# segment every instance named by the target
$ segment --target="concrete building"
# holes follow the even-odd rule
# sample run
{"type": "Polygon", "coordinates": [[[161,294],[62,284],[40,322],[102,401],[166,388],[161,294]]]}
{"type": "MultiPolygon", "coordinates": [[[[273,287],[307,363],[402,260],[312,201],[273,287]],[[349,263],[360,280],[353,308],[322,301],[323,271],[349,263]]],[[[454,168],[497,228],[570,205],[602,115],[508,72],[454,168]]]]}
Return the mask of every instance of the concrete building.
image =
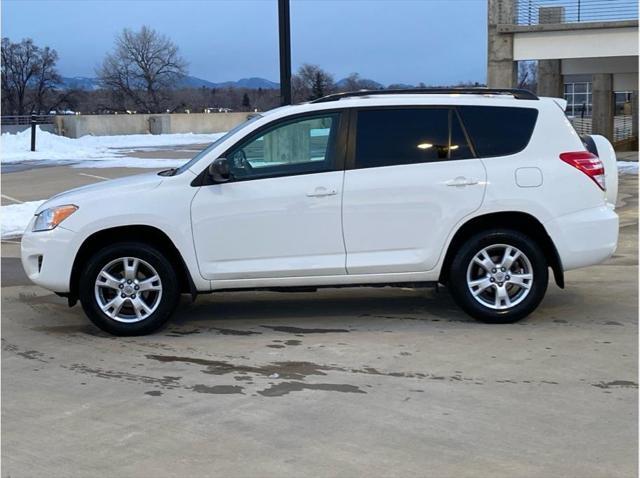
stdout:
{"type": "Polygon", "coordinates": [[[541,96],[564,97],[568,102],[567,112],[579,132],[603,134],[621,148],[637,148],[638,126],[638,0],[488,0],[488,87],[518,87],[518,61],[537,61],[537,93],[541,96]]]}

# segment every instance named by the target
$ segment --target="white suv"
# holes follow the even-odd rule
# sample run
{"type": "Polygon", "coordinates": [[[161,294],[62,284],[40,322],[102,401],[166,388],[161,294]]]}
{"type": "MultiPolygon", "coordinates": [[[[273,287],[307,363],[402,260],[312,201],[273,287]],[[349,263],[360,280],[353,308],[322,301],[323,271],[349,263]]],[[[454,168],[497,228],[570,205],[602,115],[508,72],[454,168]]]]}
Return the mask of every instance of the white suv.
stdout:
{"type": "Polygon", "coordinates": [[[445,283],[462,310],[485,322],[510,322],[525,317],[537,307],[546,292],[549,267],[562,288],[564,271],[599,263],[612,255],[617,245],[618,218],[613,209],[618,189],[614,150],[603,136],[579,137],[564,114],[564,99],[541,98],[522,90],[457,89],[376,91],[337,94],[304,104],[279,108],[256,116],[227,134],[178,169],[129,177],[80,188],[53,197],[38,209],[22,240],[22,263],[31,281],[68,298],[71,306],[79,299],[87,315],[100,328],[116,335],[151,333],[168,320],[183,293],[257,289],[313,290],[319,287],[378,285],[413,287],[445,283]]]}

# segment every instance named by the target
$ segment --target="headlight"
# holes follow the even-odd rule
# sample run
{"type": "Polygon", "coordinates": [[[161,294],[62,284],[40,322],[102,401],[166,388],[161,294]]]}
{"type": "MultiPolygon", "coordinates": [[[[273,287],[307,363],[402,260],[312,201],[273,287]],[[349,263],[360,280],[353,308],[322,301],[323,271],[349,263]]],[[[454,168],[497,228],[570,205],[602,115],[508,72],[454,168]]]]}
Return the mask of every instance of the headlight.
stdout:
{"type": "Polygon", "coordinates": [[[39,231],[45,231],[54,229],[58,225],[76,211],[78,207],[74,205],[65,205],[51,208],[44,210],[37,215],[32,231],[34,232],[39,231]]]}

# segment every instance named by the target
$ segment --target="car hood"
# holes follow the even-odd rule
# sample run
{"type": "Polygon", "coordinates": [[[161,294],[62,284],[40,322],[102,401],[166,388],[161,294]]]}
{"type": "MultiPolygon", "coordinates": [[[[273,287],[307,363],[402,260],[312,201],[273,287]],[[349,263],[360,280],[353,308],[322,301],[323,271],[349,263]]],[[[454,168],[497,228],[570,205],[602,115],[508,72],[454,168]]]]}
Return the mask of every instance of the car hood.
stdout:
{"type": "Polygon", "coordinates": [[[74,204],[79,206],[88,199],[94,200],[97,198],[103,198],[108,201],[109,197],[118,194],[126,194],[129,192],[139,192],[155,188],[163,182],[163,177],[159,176],[156,172],[130,176],[118,179],[109,180],[72,189],[53,196],[39,207],[36,214],[47,208],[69,204],[74,204]]]}

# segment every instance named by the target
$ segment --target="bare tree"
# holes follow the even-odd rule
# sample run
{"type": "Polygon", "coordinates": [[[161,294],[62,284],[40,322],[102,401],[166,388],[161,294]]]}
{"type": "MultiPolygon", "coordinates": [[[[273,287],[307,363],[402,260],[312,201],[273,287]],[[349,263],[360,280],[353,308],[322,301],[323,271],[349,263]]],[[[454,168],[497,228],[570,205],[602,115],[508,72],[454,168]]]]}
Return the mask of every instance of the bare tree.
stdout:
{"type": "Polygon", "coordinates": [[[354,72],[352,73],[346,78],[340,82],[340,89],[344,91],[372,90],[376,90],[381,88],[380,84],[372,80],[366,79],[361,78],[359,74],[354,72]]]}
{"type": "Polygon", "coordinates": [[[316,65],[307,64],[303,64],[292,78],[292,86],[294,101],[301,101],[312,100],[329,94],[335,90],[335,85],[333,76],[316,65]]]}
{"type": "Polygon", "coordinates": [[[61,83],[61,78],[55,68],[58,59],[58,55],[56,51],[45,46],[39,53],[39,67],[36,73],[34,85],[34,106],[36,111],[41,112],[46,112],[53,106],[65,101],[64,95],[61,97],[50,98],[50,93],[54,93],[57,85],[61,83]]]}
{"type": "Polygon", "coordinates": [[[3,111],[21,115],[28,113],[42,112],[46,110],[45,103],[51,93],[55,92],[56,85],[60,82],[60,78],[55,68],[58,56],[56,51],[47,47],[41,48],[35,45],[31,39],[25,39],[18,43],[14,43],[6,37],[1,40],[1,75],[3,111]]]}
{"type": "Polygon", "coordinates": [[[533,61],[519,61],[518,64],[518,88],[522,88],[526,89],[535,93],[537,92],[537,62],[533,61]]]}
{"type": "Polygon", "coordinates": [[[187,72],[187,63],[179,54],[177,46],[167,37],[144,25],[138,33],[126,28],[117,38],[114,51],[106,56],[101,66],[96,72],[101,82],[102,86],[112,91],[122,99],[129,99],[140,109],[147,112],[158,113],[170,108],[168,91],[176,87],[187,72]]]}

